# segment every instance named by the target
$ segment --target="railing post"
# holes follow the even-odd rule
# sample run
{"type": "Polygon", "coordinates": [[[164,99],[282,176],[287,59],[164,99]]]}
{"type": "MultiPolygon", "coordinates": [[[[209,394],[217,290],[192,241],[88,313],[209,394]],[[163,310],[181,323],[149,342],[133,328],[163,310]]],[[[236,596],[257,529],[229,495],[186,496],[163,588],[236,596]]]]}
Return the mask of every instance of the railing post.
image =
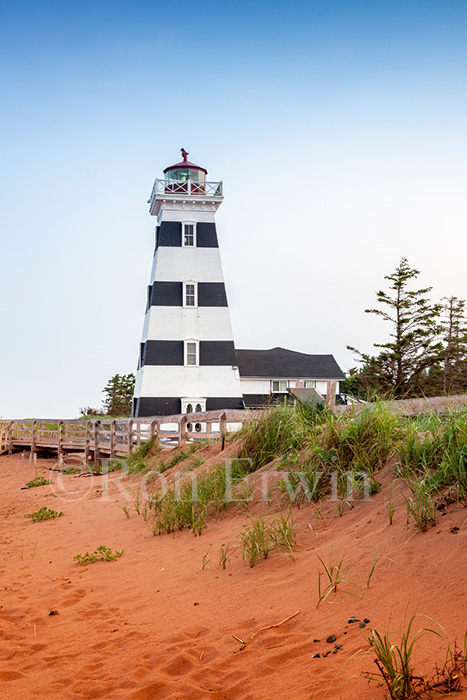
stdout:
{"type": "Polygon", "coordinates": [[[212,421],[206,421],[206,433],[212,435],[212,421]]]}
{"type": "Polygon", "coordinates": [[[130,419],[128,422],[128,454],[130,455],[132,454],[133,446],[133,420],[130,419]]]}
{"type": "Polygon", "coordinates": [[[116,423],[115,419],[111,421],[110,432],[110,458],[113,459],[115,455],[115,429],[116,423]]]}
{"type": "Polygon", "coordinates": [[[57,450],[59,461],[60,462],[62,461],[63,449],[63,440],[62,431],[63,423],[62,421],[58,421],[58,434],[57,438],[58,438],[57,450]]]}
{"type": "Polygon", "coordinates": [[[336,381],[330,381],[327,383],[326,402],[326,408],[331,411],[335,409],[336,391],[336,381]]]}
{"type": "Polygon", "coordinates": [[[227,425],[226,416],[225,412],[224,412],[220,414],[219,419],[219,428],[221,437],[225,437],[226,433],[227,425]]]}
{"type": "Polygon", "coordinates": [[[158,425],[158,421],[157,420],[153,420],[150,424],[150,439],[154,438],[158,425]]]}
{"type": "Polygon", "coordinates": [[[13,421],[8,422],[8,454],[12,454],[13,448],[13,421]]]}
{"type": "Polygon", "coordinates": [[[139,448],[141,444],[141,425],[139,421],[136,425],[137,427],[136,432],[137,436],[136,440],[137,448],[139,448]]]}
{"type": "Polygon", "coordinates": [[[90,440],[91,426],[91,422],[90,420],[86,420],[85,429],[85,437],[84,454],[84,458],[86,466],[87,466],[90,453],[90,440]]]}
{"type": "Polygon", "coordinates": [[[182,416],[179,422],[179,434],[180,432],[179,441],[179,445],[186,444],[186,428],[187,418],[185,414],[184,416],[182,416]]]}
{"type": "Polygon", "coordinates": [[[97,462],[100,457],[99,448],[99,429],[100,421],[95,419],[94,424],[94,460],[97,465],[97,462]]]}
{"type": "Polygon", "coordinates": [[[31,447],[30,451],[31,455],[33,454],[35,450],[36,434],[36,419],[32,421],[31,442],[31,447]]]}
{"type": "Polygon", "coordinates": [[[221,440],[221,450],[225,449],[224,448],[225,438],[227,430],[227,424],[226,415],[224,411],[219,417],[219,428],[221,440]]]}

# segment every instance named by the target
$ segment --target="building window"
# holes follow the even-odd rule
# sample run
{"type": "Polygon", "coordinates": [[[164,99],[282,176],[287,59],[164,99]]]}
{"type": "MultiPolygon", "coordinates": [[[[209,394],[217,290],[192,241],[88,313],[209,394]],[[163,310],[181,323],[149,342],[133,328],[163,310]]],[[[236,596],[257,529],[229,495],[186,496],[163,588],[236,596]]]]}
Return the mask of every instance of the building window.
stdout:
{"type": "Polygon", "coordinates": [[[196,247],[196,223],[183,223],[183,232],[182,230],[183,238],[183,247],[196,247]]]}
{"type": "Polygon", "coordinates": [[[194,308],[197,307],[197,284],[194,282],[184,283],[184,291],[183,295],[184,307],[194,308]]]}
{"type": "Polygon", "coordinates": [[[199,366],[199,341],[185,341],[185,366],[199,366]]]}
{"type": "Polygon", "coordinates": [[[306,380],[305,383],[305,388],[316,388],[316,381],[314,380],[306,380]]]}
{"type": "Polygon", "coordinates": [[[206,398],[181,398],[182,408],[182,413],[190,414],[196,412],[204,412],[206,409],[206,398]]]}
{"type": "Polygon", "coordinates": [[[287,380],[282,380],[278,381],[274,380],[271,383],[271,389],[273,393],[285,393],[287,392],[288,382],[287,380]]]}

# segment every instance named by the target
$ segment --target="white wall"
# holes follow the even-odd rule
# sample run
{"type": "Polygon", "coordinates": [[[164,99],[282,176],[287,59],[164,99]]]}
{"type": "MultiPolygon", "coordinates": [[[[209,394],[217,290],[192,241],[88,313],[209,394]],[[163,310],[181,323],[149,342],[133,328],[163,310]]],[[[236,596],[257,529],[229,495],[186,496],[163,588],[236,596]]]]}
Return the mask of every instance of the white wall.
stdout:
{"type": "Polygon", "coordinates": [[[188,339],[233,341],[233,337],[228,307],[206,307],[192,308],[153,306],[148,313],[143,332],[142,343],[149,339],[154,340],[175,340],[188,339]]]}
{"type": "Polygon", "coordinates": [[[157,250],[157,263],[154,267],[152,283],[157,277],[157,281],[189,281],[194,280],[200,282],[224,282],[220,256],[218,248],[172,247],[163,246],[157,250]]]}
{"type": "Polygon", "coordinates": [[[263,379],[242,379],[241,377],[240,381],[243,394],[270,394],[270,381],[263,379]]]}
{"type": "Polygon", "coordinates": [[[242,397],[242,392],[238,375],[238,371],[226,366],[206,366],[196,367],[174,366],[161,366],[145,365],[139,395],[145,397],[226,397],[242,397]]]}
{"type": "MultiPolygon", "coordinates": [[[[257,379],[241,378],[242,394],[269,394],[271,390],[270,379],[257,379]]],[[[325,396],[327,391],[328,380],[314,380],[316,383],[316,389],[325,396]]],[[[294,386],[296,385],[296,380],[287,380],[294,386]]],[[[283,381],[288,379],[283,377],[283,381]]]]}
{"type": "Polygon", "coordinates": [[[158,225],[161,221],[190,222],[206,222],[210,223],[215,222],[215,212],[211,210],[201,209],[199,207],[201,201],[199,198],[194,202],[196,209],[193,208],[191,203],[187,199],[187,203],[183,208],[178,202],[174,208],[171,203],[162,204],[158,219],[158,225]]]}

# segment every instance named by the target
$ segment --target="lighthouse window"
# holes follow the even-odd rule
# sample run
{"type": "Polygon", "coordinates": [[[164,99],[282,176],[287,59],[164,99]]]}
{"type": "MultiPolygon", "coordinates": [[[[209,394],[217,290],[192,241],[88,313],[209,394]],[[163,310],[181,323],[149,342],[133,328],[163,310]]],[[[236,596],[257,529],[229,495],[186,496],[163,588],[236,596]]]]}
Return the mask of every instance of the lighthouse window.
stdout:
{"type": "Polygon", "coordinates": [[[184,307],[197,307],[197,287],[196,283],[184,283],[184,307]]]}
{"type": "Polygon", "coordinates": [[[196,243],[195,242],[195,224],[191,223],[183,223],[183,246],[188,247],[194,247],[196,243]]]}
{"type": "Polygon", "coordinates": [[[199,364],[198,359],[198,343],[194,341],[187,341],[185,344],[185,364],[188,366],[196,366],[199,364]]]}

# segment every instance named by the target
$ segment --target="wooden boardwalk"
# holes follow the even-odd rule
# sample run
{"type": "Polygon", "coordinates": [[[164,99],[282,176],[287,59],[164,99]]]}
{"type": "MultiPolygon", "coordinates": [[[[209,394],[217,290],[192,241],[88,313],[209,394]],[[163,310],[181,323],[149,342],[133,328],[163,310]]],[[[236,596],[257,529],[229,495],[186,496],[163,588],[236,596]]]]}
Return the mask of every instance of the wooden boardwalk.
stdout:
{"type": "Polygon", "coordinates": [[[80,454],[86,462],[89,459],[115,458],[128,456],[143,443],[157,435],[160,440],[169,446],[183,444],[189,439],[220,439],[225,437],[228,425],[243,423],[257,416],[257,411],[227,410],[221,411],[128,419],[72,420],[40,419],[0,421],[0,454],[27,450],[32,453],[47,452],[56,454],[59,458],[73,454],[80,454]]]}
{"type": "MultiPolygon", "coordinates": [[[[192,439],[222,439],[230,426],[256,419],[264,410],[230,410],[129,419],[71,420],[41,419],[17,420],[0,420],[0,454],[27,450],[32,454],[40,451],[56,454],[60,458],[69,455],[80,455],[85,461],[128,456],[143,443],[157,435],[159,440],[167,446],[181,445],[192,439]],[[196,425],[200,430],[193,430],[196,425]]],[[[467,394],[448,397],[436,397],[383,402],[383,406],[393,413],[408,416],[432,413],[443,413],[467,408],[467,394]]],[[[336,413],[356,413],[364,408],[370,409],[381,404],[366,403],[335,407],[336,413]]]]}
{"type": "Polygon", "coordinates": [[[417,415],[424,415],[432,413],[442,414],[467,408],[467,394],[450,396],[408,399],[380,402],[376,404],[366,403],[356,404],[344,406],[336,406],[336,412],[356,412],[361,410],[365,407],[368,408],[382,406],[392,413],[409,417],[413,417],[417,415]]]}

